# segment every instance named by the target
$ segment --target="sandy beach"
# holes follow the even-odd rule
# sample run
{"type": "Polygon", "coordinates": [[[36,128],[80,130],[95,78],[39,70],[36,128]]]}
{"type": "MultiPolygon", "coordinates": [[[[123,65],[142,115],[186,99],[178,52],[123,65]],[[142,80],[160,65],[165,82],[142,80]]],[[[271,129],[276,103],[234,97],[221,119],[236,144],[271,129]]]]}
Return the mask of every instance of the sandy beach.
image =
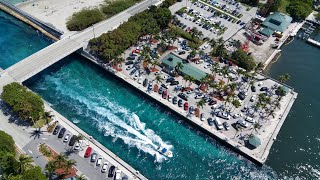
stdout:
{"type": "Polygon", "coordinates": [[[71,32],[67,30],[66,26],[66,22],[69,17],[74,13],[79,11],[84,8],[92,8],[97,7],[102,4],[103,4],[105,0],[63,0],[65,1],[57,0],[31,0],[33,1],[29,1],[18,4],[16,6],[35,17],[47,23],[49,23],[56,27],[56,28],[65,32],[65,35],[70,33],[71,32]]]}

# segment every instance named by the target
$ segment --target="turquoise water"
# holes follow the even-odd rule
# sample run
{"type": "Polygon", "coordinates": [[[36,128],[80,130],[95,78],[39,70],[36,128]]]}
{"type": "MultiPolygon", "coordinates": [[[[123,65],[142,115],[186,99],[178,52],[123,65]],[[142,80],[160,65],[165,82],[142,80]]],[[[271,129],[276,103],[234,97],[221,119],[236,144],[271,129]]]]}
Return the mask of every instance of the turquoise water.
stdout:
{"type": "Polygon", "coordinates": [[[233,153],[217,144],[214,140],[200,133],[199,131],[184,123],[182,119],[144,97],[139,93],[97,67],[81,57],[77,55],[71,55],[64,60],[29,80],[25,84],[34,91],[40,94],[44,99],[52,104],[53,108],[69,119],[73,121],[81,128],[148,178],[153,179],[228,179],[232,177],[252,178],[261,179],[268,177],[276,178],[276,174],[267,167],[260,169],[246,160],[243,160],[233,153]],[[159,155],[155,158],[156,148],[160,144],[172,150],[174,157],[166,161],[163,156],[159,155]],[[111,129],[107,136],[105,129],[111,129]]]}
{"type": "Polygon", "coordinates": [[[27,25],[13,17],[0,10],[0,50],[1,54],[0,59],[0,68],[5,69],[9,67],[19,61],[34,53],[43,48],[49,45],[52,42],[47,39],[41,34],[36,31],[31,27],[27,25]]]}

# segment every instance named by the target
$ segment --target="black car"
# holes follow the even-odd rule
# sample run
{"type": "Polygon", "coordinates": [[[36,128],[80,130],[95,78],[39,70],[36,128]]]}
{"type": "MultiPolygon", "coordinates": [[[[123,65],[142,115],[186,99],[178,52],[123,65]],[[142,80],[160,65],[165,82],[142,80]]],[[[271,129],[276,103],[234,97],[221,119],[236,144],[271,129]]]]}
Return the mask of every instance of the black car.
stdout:
{"type": "Polygon", "coordinates": [[[240,92],[238,95],[238,96],[240,100],[244,100],[246,96],[244,96],[246,95],[240,92]]]}
{"type": "Polygon", "coordinates": [[[168,88],[165,84],[161,84],[161,88],[162,87],[166,89],[168,89],[168,88]]]}
{"type": "Polygon", "coordinates": [[[174,104],[177,104],[177,97],[175,95],[172,100],[173,105],[174,104]]]}
{"type": "Polygon", "coordinates": [[[179,83],[179,81],[172,81],[170,85],[173,86],[174,85],[178,85],[179,83]]]}
{"type": "Polygon", "coordinates": [[[129,61],[125,62],[125,65],[129,65],[133,64],[133,61],[129,61]]]}
{"type": "Polygon", "coordinates": [[[213,122],[212,118],[209,118],[207,119],[209,126],[213,126],[214,124],[214,120],[213,122]]]}
{"type": "Polygon", "coordinates": [[[179,93],[178,96],[179,97],[184,100],[187,101],[188,99],[188,98],[185,94],[181,93],[179,93]]]}
{"type": "Polygon", "coordinates": [[[64,128],[62,128],[59,133],[58,138],[62,138],[64,136],[66,129],[64,128]]]}
{"type": "Polygon", "coordinates": [[[108,177],[113,177],[114,175],[115,170],[115,166],[111,166],[109,169],[108,173],[108,177]]]}
{"type": "Polygon", "coordinates": [[[54,130],[53,132],[53,136],[54,135],[58,134],[59,130],[60,130],[61,126],[57,125],[54,130]]]}
{"type": "Polygon", "coordinates": [[[169,83],[170,81],[170,83],[174,81],[175,79],[173,77],[169,77],[166,81],[166,83],[169,83]]]}
{"type": "Polygon", "coordinates": [[[75,135],[73,135],[70,140],[69,142],[69,146],[73,146],[75,143],[77,139],[77,136],[75,135]]]}
{"type": "Polygon", "coordinates": [[[251,87],[251,91],[254,92],[256,92],[256,88],[253,84],[251,87]]]}
{"type": "Polygon", "coordinates": [[[186,53],[185,51],[182,51],[177,54],[182,55],[186,53]]]}
{"type": "Polygon", "coordinates": [[[263,87],[259,89],[261,90],[259,91],[268,91],[268,87],[263,87]]]}
{"type": "Polygon", "coordinates": [[[216,100],[210,99],[209,100],[208,106],[209,104],[210,106],[216,104],[218,102],[216,100]]]}
{"type": "Polygon", "coordinates": [[[180,99],[179,98],[178,105],[180,107],[182,107],[183,103],[184,102],[180,99]]]}

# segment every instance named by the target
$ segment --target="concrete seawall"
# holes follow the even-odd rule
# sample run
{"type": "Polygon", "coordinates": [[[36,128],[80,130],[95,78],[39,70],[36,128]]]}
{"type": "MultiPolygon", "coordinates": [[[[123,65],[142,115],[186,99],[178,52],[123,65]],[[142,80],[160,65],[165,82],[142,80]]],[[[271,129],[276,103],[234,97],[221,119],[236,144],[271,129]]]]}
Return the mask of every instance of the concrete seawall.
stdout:
{"type": "Polygon", "coordinates": [[[62,36],[62,32],[58,32],[58,30],[55,30],[52,28],[43,24],[37,20],[28,15],[24,12],[18,12],[18,9],[13,9],[14,6],[4,1],[0,1],[0,9],[9,14],[24,22],[29,25],[38,30],[45,35],[55,41],[58,41],[60,36],[61,34],[62,36]]]}

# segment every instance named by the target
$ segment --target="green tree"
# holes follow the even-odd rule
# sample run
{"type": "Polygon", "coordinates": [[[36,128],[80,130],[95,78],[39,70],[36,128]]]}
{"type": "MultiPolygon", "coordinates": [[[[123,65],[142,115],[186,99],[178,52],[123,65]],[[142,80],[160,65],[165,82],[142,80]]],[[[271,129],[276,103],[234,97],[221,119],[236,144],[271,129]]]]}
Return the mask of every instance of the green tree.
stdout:
{"type": "Polygon", "coordinates": [[[5,132],[0,130],[0,152],[5,152],[14,153],[15,151],[15,145],[14,141],[11,136],[6,133],[5,132]]]}
{"type": "Polygon", "coordinates": [[[236,61],[237,61],[239,66],[249,71],[253,70],[256,66],[256,64],[251,56],[247,55],[247,53],[240,48],[238,49],[231,54],[231,58],[236,61]]]}
{"type": "Polygon", "coordinates": [[[161,83],[164,79],[160,76],[156,76],[155,79],[156,83],[161,83]]]}
{"type": "Polygon", "coordinates": [[[47,180],[47,178],[42,172],[41,168],[38,166],[34,167],[33,167],[25,171],[22,175],[22,179],[25,180],[47,180]]]}
{"type": "Polygon", "coordinates": [[[75,13],[68,19],[66,24],[69,31],[79,31],[87,28],[98,22],[102,21],[105,17],[103,13],[97,8],[93,8],[95,9],[83,9],[80,11],[75,13]]]}
{"type": "Polygon", "coordinates": [[[29,168],[32,166],[31,164],[33,161],[32,157],[27,155],[22,154],[22,155],[19,156],[18,161],[18,171],[19,173],[23,173],[29,168]]]}
{"type": "Polygon", "coordinates": [[[196,102],[196,106],[199,108],[202,108],[202,110],[205,104],[205,102],[202,98],[200,101],[196,102]]]}
{"type": "Polygon", "coordinates": [[[179,61],[175,67],[175,69],[177,73],[181,72],[182,68],[183,70],[184,65],[180,62],[179,61]]]}
{"type": "Polygon", "coordinates": [[[312,4],[308,2],[310,2],[310,1],[292,0],[289,5],[286,9],[287,11],[291,16],[294,20],[302,20],[306,18],[312,11],[312,4]]]}
{"type": "Polygon", "coordinates": [[[290,79],[290,76],[287,72],[286,74],[280,75],[278,78],[278,79],[281,83],[285,83],[286,82],[290,79]]]}
{"type": "Polygon", "coordinates": [[[27,88],[23,86],[18,83],[14,82],[3,87],[3,93],[2,91],[1,97],[8,105],[12,107],[13,111],[17,113],[22,119],[30,120],[34,122],[40,119],[44,114],[45,113],[44,108],[44,104],[40,96],[32,92],[27,90],[27,88]]]}

